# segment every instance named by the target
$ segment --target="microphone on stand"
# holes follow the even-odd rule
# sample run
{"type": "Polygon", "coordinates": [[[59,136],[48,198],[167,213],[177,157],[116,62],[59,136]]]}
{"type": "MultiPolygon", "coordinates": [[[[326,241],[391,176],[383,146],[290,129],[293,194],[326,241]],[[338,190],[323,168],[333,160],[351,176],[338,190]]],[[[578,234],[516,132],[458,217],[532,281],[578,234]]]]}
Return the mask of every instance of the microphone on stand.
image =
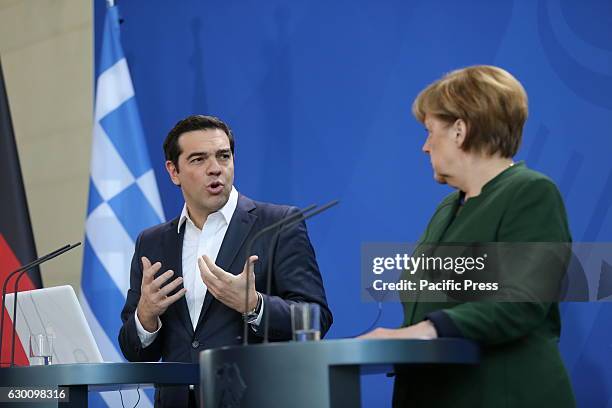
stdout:
{"type": "MultiPolygon", "coordinates": [[[[9,282],[10,278],[16,274],[25,270],[29,270],[36,266],[36,263],[40,261],[44,262],[51,257],[63,250],[69,247],[71,245],[67,245],[55,250],[25,265],[20,267],[16,270],[9,273],[3,284],[2,293],[2,307],[4,308],[7,291],[7,286],[9,282]]],[[[3,341],[4,325],[4,311],[0,318],[0,344],[1,345],[3,341]]],[[[1,359],[2,353],[2,347],[0,345],[0,364],[1,365],[3,364],[1,359]]]]}
{"type": "MultiPolygon", "coordinates": [[[[289,223],[282,226],[272,237],[270,241],[273,243],[276,238],[285,230],[300,222],[317,215],[338,204],[340,200],[334,200],[306,214],[305,212],[301,212],[302,217],[298,219],[290,221],[289,223]]],[[[266,294],[270,296],[272,283],[272,262],[276,248],[275,244],[270,246],[268,261],[268,269],[266,279],[266,294]]],[[[268,343],[269,329],[269,313],[266,312],[264,322],[264,343],[268,343]]]]}
{"type": "MultiPolygon", "coordinates": [[[[13,331],[11,341],[11,354],[10,367],[14,366],[14,358],[16,334],[17,301],[18,285],[20,280],[27,271],[72,249],[82,244],[80,242],[70,245],[66,245],[54,251],[19,268],[8,275],[3,285],[2,296],[2,307],[4,308],[7,291],[7,286],[10,279],[14,275],[19,274],[15,280],[14,289],[13,316],[13,331]]],[[[4,310],[2,310],[2,315],[0,318],[0,366],[2,363],[2,356],[1,358],[2,349],[1,345],[3,340],[4,320],[4,310]]]]}
{"type": "MultiPolygon", "coordinates": [[[[252,249],[253,243],[259,238],[268,232],[278,227],[287,222],[290,222],[301,218],[304,213],[312,210],[318,206],[314,204],[305,208],[270,225],[257,232],[247,243],[246,247],[247,265],[252,249]]],[[[243,345],[248,345],[248,320],[246,311],[243,315],[243,345]]],[[[246,286],[245,290],[246,294],[245,299],[245,311],[248,310],[249,298],[250,270],[246,277],[246,286]]]]}

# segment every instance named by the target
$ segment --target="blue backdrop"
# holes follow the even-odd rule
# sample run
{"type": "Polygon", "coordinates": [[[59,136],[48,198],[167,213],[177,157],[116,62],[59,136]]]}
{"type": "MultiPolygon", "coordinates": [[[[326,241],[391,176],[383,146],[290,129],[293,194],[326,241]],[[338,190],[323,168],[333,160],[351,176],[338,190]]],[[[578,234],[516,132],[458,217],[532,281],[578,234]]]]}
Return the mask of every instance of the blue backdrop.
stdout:
{"type": "MultiPolygon", "coordinates": [[[[410,106],[418,91],[449,70],[473,64],[496,64],[510,71],[523,83],[530,97],[530,114],[518,159],[525,159],[528,166],[548,174],[558,183],[566,201],[574,241],[612,241],[612,3],[608,0],[425,1],[295,1],[150,1],[121,0],[122,40],[134,84],[147,141],[167,220],[179,215],[183,197],[165,174],[161,144],[168,130],[182,117],[195,113],[215,114],[231,124],[236,136],[236,184],[239,191],[256,199],[302,206],[339,197],[342,204],[309,224],[335,320],[329,337],[349,336],[369,326],[376,313],[376,305],[360,302],[359,254],[362,241],[416,241],[440,199],[450,190],[434,183],[428,158],[420,151],[426,132],[410,115],[410,106]]],[[[612,408],[612,304],[565,304],[561,348],[581,406],[612,408]]],[[[389,405],[392,381],[381,375],[363,378],[364,406],[389,405]]],[[[106,1],[94,0],[96,58],[98,54],[106,1]]],[[[386,304],[380,325],[397,326],[402,321],[400,306],[386,304]]]]}

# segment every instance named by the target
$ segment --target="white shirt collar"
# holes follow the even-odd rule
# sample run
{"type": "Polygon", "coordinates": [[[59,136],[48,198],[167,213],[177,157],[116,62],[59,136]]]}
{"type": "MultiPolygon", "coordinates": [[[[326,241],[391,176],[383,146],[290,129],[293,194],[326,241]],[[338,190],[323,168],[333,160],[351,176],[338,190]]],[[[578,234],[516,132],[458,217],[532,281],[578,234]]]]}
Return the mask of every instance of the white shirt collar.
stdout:
{"type": "MultiPolygon", "coordinates": [[[[237,207],[238,199],[238,192],[233,185],[229,196],[228,200],[224,206],[216,212],[210,214],[210,215],[218,213],[222,215],[228,225],[237,207]]],[[[177,228],[177,232],[180,233],[180,230],[183,224],[188,220],[193,224],[193,222],[189,216],[187,209],[186,203],[185,203],[182,210],[179,220],[177,228]]]]}

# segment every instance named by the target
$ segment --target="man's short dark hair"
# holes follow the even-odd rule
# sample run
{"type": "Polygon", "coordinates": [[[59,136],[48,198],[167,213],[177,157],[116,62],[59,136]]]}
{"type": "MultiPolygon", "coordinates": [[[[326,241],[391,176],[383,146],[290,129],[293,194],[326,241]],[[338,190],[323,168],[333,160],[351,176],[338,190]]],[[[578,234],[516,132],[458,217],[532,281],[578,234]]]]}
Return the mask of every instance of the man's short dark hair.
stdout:
{"type": "Polygon", "coordinates": [[[234,136],[229,126],[220,119],[214,116],[198,115],[191,115],[177,123],[168,134],[163,145],[165,159],[171,161],[179,172],[178,158],[181,153],[179,142],[180,136],[185,133],[198,130],[219,129],[225,132],[229,140],[232,157],[234,154],[234,136]]]}

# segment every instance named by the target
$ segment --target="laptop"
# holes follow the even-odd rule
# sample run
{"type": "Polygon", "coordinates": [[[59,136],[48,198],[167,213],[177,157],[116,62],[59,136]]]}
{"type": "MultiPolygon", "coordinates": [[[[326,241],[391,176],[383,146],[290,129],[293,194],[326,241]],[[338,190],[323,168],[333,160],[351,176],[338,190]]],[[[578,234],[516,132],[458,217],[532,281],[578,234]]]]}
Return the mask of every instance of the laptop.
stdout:
{"type": "MultiPolygon", "coordinates": [[[[29,356],[29,340],[31,334],[47,334],[53,336],[53,349],[52,364],[93,363],[103,362],[102,357],[72,286],[67,285],[19,292],[17,299],[17,334],[27,355],[29,356]]],[[[14,294],[7,294],[5,305],[12,320],[13,311],[14,294]]],[[[31,365],[41,365],[38,357],[28,357],[31,365]]],[[[13,324],[11,320],[6,320],[5,324],[13,324]]]]}

